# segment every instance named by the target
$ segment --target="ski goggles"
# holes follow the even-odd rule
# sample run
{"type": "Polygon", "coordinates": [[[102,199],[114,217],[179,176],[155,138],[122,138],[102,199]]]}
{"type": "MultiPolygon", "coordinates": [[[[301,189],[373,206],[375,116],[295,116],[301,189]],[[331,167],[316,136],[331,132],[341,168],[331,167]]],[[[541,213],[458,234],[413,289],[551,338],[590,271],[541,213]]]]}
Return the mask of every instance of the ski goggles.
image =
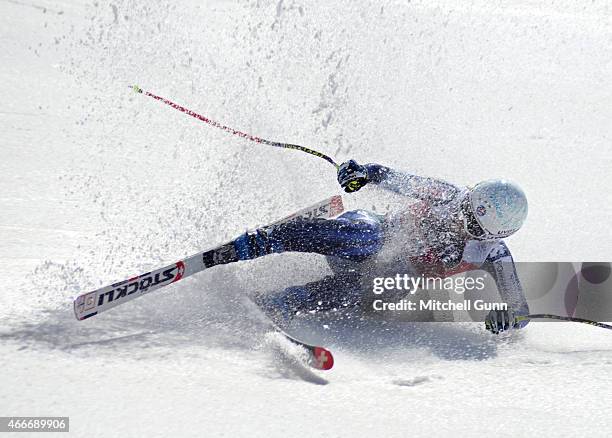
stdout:
{"type": "Polygon", "coordinates": [[[461,204],[461,213],[463,221],[464,229],[468,235],[476,239],[482,240],[493,237],[481,227],[476,218],[471,210],[470,206],[469,195],[466,195],[464,199],[461,204]]]}

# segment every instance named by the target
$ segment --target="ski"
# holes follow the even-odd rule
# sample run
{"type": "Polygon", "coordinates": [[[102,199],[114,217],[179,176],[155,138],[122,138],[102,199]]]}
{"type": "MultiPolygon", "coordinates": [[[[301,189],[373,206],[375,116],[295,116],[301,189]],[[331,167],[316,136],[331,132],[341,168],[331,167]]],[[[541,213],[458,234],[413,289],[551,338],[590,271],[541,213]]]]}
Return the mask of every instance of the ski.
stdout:
{"type": "Polygon", "coordinates": [[[334,364],[334,358],[331,352],[327,349],[323,347],[309,344],[299,340],[291,336],[273,323],[272,323],[275,330],[292,343],[306,350],[308,357],[307,364],[313,368],[326,371],[331,369],[334,364]]]}
{"type": "Polygon", "coordinates": [[[247,298],[249,303],[256,308],[262,320],[265,324],[269,325],[273,332],[278,334],[284,339],[292,344],[301,348],[306,352],[306,365],[318,370],[328,370],[332,368],[334,364],[334,358],[331,352],[326,348],[316,345],[307,343],[296,338],[290,335],[282,328],[276,322],[252,297],[247,298]]]}
{"type": "MultiPolygon", "coordinates": [[[[75,317],[79,320],[84,320],[141,296],[163,287],[177,282],[182,279],[214,266],[239,261],[234,247],[230,242],[218,247],[201,252],[156,270],[139,275],[77,296],[73,301],[75,317]]],[[[335,195],[274,222],[269,225],[278,225],[300,219],[331,218],[343,212],[344,209],[341,196],[335,195]]],[[[315,352],[321,353],[320,349],[315,352]]]]}

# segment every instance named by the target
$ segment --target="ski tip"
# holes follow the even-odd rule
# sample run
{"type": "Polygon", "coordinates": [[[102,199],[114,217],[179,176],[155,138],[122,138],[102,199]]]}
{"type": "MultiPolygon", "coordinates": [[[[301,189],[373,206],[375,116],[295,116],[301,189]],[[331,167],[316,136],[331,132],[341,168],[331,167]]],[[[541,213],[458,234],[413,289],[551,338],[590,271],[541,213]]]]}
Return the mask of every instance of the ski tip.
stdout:
{"type": "Polygon", "coordinates": [[[312,364],[313,367],[320,370],[329,370],[333,367],[334,363],[334,359],[332,353],[328,350],[322,347],[314,347],[313,353],[312,364]]]}
{"type": "Polygon", "coordinates": [[[141,88],[137,85],[132,85],[134,86],[129,86],[129,88],[133,89],[133,91],[137,93],[141,93],[143,92],[141,88]]]}

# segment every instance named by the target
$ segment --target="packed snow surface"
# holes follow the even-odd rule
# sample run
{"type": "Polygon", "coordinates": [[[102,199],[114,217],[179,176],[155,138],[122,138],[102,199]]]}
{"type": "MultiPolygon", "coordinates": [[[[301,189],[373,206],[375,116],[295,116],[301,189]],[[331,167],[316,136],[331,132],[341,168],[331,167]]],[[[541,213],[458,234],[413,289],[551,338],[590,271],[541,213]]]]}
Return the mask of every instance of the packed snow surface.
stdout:
{"type": "MultiPolygon", "coordinates": [[[[472,324],[379,324],[341,320],[336,316],[296,323],[294,334],[334,351],[336,367],[326,374],[302,368],[298,352],[270,333],[268,324],[245,296],[315,280],[328,271],[321,257],[305,255],[278,256],[214,268],[81,323],[72,314],[71,297],[177,260],[339,192],[333,166],[303,153],[260,145],[229,135],[129,90],[134,83],[226,124],[265,138],[307,145],[337,158],[379,163],[464,184],[501,176],[520,182],[531,201],[527,225],[507,242],[518,261],[612,261],[610,182],[612,125],[612,10],[608,1],[280,1],[4,0],[0,2],[0,148],[0,416],[69,416],[71,435],[86,437],[251,436],[535,436],[608,436],[612,423],[612,333],[581,324],[535,323],[516,336],[496,338],[472,324]]],[[[370,187],[346,198],[349,208],[384,208],[401,201],[370,187]]]]}

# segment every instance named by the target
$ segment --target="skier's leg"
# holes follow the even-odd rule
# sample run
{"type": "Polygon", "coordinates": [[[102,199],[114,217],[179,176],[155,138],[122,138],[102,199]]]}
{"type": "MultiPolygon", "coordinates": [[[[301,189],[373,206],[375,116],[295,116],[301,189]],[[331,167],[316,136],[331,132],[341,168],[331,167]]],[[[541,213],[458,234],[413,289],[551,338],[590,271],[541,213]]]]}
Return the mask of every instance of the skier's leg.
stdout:
{"type": "Polygon", "coordinates": [[[343,308],[356,306],[360,304],[361,296],[361,288],[360,275],[355,272],[331,276],[319,281],[299,286],[290,287],[278,292],[256,296],[256,301],[268,314],[280,314],[284,320],[288,320],[298,313],[326,311],[343,308]]]}
{"type": "Polygon", "coordinates": [[[280,225],[260,228],[254,231],[245,233],[233,241],[239,260],[248,260],[269,254],[292,251],[301,252],[311,252],[331,256],[335,256],[353,260],[361,260],[376,253],[381,247],[383,240],[383,230],[381,218],[375,214],[362,210],[348,212],[335,219],[298,220],[280,225]]]}

